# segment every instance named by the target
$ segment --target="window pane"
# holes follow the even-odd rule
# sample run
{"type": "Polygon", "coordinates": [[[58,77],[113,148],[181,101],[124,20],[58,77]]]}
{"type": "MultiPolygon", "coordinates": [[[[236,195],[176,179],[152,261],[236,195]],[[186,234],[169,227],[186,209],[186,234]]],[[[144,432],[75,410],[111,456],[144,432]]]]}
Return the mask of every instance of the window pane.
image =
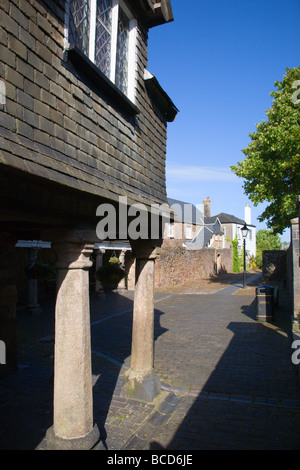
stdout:
{"type": "Polygon", "coordinates": [[[70,26],[69,30],[70,36],[69,41],[73,46],[77,46],[81,51],[88,55],[89,38],[89,4],[88,0],[70,0],[70,26]]]}
{"type": "Polygon", "coordinates": [[[111,42],[112,20],[112,0],[98,0],[97,3],[96,33],[95,50],[95,63],[104,74],[109,77],[110,75],[110,62],[111,42]]]}
{"type": "Polygon", "coordinates": [[[129,19],[124,12],[120,6],[119,10],[118,27],[117,49],[116,66],[116,85],[120,88],[123,93],[127,94],[128,80],[128,54],[129,32],[129,19]]]}

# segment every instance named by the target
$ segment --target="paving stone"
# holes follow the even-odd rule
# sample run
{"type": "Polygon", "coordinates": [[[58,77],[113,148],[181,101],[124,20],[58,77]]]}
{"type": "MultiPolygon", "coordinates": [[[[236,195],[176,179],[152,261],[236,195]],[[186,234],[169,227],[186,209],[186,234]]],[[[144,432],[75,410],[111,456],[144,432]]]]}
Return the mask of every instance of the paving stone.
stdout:
{"type": "MultiPolygon", "coordinates": [[[[152,404],[124,398],[121,393],[122,378],[130,363],[133,292],[100,299],[91,296],[91,312],[94,417],[100,429],[101,440],[93,450],[160,450],[170,452],[174,450],[300,450],[300,399],[298,378],[291,360],[290,337],[280,321],[277,325],[263,325],[255,321],[254,292],[232,295],[230,288],[222,295],[202,294],[200,286],[196,296],[171,292],[167,295],[156,292],[155,333],[155,367],[164,381],[161,394],[152,404]]],[[[17,371],[0,378],[1,403],[0,449],[46,449],[45,434],[53,419],[53,371],[54,299],[49,299],[38,317],[29,317],[18,311],[18,334],[20,367],[17,371]]],[[[285,315],[289,311],[283,306],[280,314],[285,315]]]]}

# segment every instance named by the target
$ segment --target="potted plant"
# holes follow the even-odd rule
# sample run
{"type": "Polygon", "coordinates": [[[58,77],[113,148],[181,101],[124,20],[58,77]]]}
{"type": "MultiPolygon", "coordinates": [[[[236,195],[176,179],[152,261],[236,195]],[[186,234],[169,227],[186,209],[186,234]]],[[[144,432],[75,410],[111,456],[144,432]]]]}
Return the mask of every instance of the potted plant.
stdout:
{"type": "Polygon", "coordinates": [[[102,285],[104,289],[113,289],[117,288],[119,283],[123,278],[127,276],[127,274],[121,266],[120,260],[115,256],[113,256],[96,271],[96,276],[102,285]]]}
{"type": "Polygon", "coordinates": [[[25,270],[26,273],[29,278],[33,279],[44,280],[51,279],[55,277],[55,270],[52,265],[43,263],[36,261],[35,262],[29,265],[25,270]]]}

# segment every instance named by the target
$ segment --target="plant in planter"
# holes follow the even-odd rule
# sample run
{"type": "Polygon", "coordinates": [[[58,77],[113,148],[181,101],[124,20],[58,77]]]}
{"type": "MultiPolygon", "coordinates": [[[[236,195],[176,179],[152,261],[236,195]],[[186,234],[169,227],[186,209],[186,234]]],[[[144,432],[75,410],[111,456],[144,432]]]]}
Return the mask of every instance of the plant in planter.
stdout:
{"type": "Polygon", "coordinates": [[[117,287],[119,283],[123,278],[127,276],[127,274],[121,266],[120,260],[117,257],[113,256],[96,271],[96,276],[104,288],[108,288],[112,289],[117,287]]]}
{"type": "Polygon", "coordinates": [[[55,270],[52,265],[43,263],[36,261],[35,262],[28,266],[25,270],[25,272],[29,278],[33,279],[44,280],[55,278],[55,270]]]}

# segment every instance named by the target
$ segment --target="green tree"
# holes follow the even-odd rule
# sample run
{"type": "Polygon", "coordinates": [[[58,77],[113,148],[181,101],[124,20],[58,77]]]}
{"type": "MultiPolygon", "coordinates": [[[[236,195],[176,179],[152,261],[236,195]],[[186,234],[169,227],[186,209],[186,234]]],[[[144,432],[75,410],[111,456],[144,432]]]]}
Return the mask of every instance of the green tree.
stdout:
{"type": "Polygon", "coordinates": [[[281,245],[281,241],[279,235],[270,230],[269,230],[262,229],[257,232],[256,237],[256,262],[257,266],[261,268],[262,266],[262,252],[265,250],[279,250],[281,245]]]}
{"type": "Polygon", "coordinates": [[[266,113],[268,120],[255,125],[256,131],[249,134],[252,141],[249,143],[248,147],[242,150],[246,157],[244,160],[231,168],[234,173],[245,180],[243,185],[244,191],[255,205],[264,202],[270,203],[259,217],[260,221],[267,221],[267,227],[278,233],[282,233],[285,228],[289,226],[290,220],[296,216],[296,199],[300,192],[300,71],[300,67],[286,70],[286,74],[281,82],[276,81],[274,86],[278,89],[269,94],[274,98],[272,107],[266,113]]]}
{"type": "Polygon", "coordinates": [[[240,272],[240,262],[238,250],[238,240],[236,235],[235,238],[235,239],[230,242],[232,242],[233,256],[233,268],[232,266],[233,272],[240,272]]]}

